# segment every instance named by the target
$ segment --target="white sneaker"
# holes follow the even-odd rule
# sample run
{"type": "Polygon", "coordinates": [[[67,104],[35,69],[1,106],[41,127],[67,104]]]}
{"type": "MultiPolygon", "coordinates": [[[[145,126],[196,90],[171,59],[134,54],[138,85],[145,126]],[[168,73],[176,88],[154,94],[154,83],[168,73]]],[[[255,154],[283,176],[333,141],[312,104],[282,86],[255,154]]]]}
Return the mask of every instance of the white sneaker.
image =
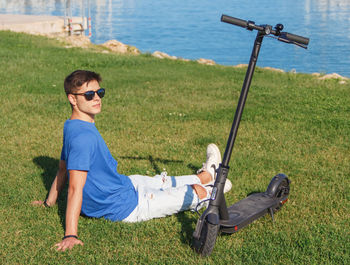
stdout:
{"type": "Polygon", "coordinates": [[[209,172],[211,174],[213,181],[215,177],[216,172],[215,174],[216,169],[218,169],[219,165],[221,162],[221,154],[219,148],[214,144],[210,144],[207,146],[206,155],[206,162],[204,163],[203,164],[202,168],[197,171],[197,174],[202,172],[205,171],[209,172]]]}
{"type": "MultiPolygon", "coordinates": [[[[214,184],[216,176],[216,171],[219,167],[219,165],[221,162],[221,154],[219,149],[215,144],[211,143],[212,144],[209,144],[207,148],[206,161],[203,165],[202,168],[197,171],[197,174],[201,172],[206,171],[210,173],[212,177],[212,181],[205,185],[207,186],[211,186],[214,184]]],[[[224,190],[224,194],[225,193],[232,189],[232,184],[230,180],[226,179],[224,190]]]]}

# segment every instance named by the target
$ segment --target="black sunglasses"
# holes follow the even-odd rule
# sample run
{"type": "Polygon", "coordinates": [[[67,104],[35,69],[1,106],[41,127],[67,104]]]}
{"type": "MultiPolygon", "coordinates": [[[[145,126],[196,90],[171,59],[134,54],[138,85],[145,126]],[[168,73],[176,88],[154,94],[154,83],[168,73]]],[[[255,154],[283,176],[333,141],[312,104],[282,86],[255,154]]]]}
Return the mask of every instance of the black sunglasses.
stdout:
{"type": "Polygon", "coordinates": [[[84,95],[86,100],[89,101],[93,99],[95,95],[95,93],[101,98],[103,98],[105,94],[105,89],[103,88],[101,88],[96,91],[90,90],[92,91],[87,91],[83,93],[72,93],[70,94],[77,95],[84,95]]]}

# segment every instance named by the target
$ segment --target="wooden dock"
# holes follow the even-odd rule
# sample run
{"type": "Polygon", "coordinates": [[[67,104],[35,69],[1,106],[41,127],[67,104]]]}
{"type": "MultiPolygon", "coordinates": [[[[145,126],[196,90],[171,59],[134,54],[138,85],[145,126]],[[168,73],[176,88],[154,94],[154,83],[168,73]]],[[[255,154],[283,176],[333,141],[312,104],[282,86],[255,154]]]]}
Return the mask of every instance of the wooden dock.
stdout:
{"type": "Polygon", "coordinates": [[[13,14],[0,14],[0,30],[8,30],[16,32],[22,32],[31,34],[46,35],[58,35],[71,34],[75,33],[84,35],[84,31],[86,28],[86,21],[82,21],[82,17],[73,17],[70,26],[64,21],[64,17],[52,16],[21,15],[13,14]]]}

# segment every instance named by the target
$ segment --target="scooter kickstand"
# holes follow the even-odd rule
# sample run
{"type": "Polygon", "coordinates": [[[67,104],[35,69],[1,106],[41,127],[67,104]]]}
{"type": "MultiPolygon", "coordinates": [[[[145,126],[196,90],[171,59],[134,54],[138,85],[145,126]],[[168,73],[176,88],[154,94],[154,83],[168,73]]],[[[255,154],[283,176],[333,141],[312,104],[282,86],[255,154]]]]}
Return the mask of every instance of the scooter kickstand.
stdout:
{"type": "Polygon", "coordinates": [[[271,208],[269,208],[269,212],[272,219],[273,223],[275,222],[274,217],[273,209],[271,208]]]}

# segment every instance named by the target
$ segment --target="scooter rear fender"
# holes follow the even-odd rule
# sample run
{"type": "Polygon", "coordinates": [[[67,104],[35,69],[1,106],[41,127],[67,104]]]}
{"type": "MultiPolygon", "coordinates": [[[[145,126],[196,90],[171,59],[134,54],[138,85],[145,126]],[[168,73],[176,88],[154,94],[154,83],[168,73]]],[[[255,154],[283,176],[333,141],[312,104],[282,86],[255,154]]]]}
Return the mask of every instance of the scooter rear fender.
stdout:
{"type": "Polygon", "coordinates": [[[282,182],[282,181],[286,179],[288,182],[289,185],[290,183],[290,179],[289,181],[288,177],[284,174],[281,173],[273,177],[269,184],[265,193],[266,194],[271,197],[273,198],[277,192],[278,185],[279,186],[282,182]]]}

